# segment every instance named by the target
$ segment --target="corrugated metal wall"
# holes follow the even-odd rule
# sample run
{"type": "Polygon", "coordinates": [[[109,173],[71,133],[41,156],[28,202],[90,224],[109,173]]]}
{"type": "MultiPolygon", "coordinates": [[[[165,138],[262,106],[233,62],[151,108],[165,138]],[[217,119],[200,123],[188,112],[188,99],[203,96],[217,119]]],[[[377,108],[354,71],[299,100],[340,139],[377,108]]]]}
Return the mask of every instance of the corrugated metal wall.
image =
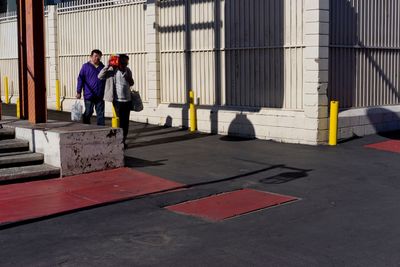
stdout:
{"type": "Polygon", "coordinates": [[[303,105],[303,0],[259,0],[199,1],[167,0],[160,3],[161,96],[163,102],[170,103],[185,103],[185,85],[191,86],[202,104],[210,105],[223,104],[230,106],[287,108],[294,109],[301,109],[303,105]],[[190,36],[190,43],[186,39],[186,35],[190,36]]]}
{"type": "Polygon", "coordinates": [[[166,1],[161,1],[159,6],[160,10],[160,19],[158,29],[160,33],[160,67],[161,101],[165,103],[186,103],[186,97],[185,90],[186,86],[186,73],[188,70],[186,69],[185,46],[186,39],[185,34],[186,29],[185,24],[186,19],[185,14],[185,0],[178,0],[172,1],[168,0],[166,1]]]}
{"type": "MultiPolygon", "coordinates": [[[[295,109],[303,109],[303,10],[304,0],[163,0],[158,3],[160,17],[158,28],[160,35],[160,70],[161,100],[165,103],[186,103],[187,88],[193,89],[201,105],[223,105],[241,107],[265,107],[295,109]]],[[[145,30],[146,0],[107,1],[79,0],[58,5],[58,17],[59,75],[61,86],[67,97],[74,97],[77,77],[81,65],[88,60],[88,55],[93,48],[100,48],[105,54],[104,63],[111,53],[128,53],[131,57],[131,66],[134,72],[137,89],[141,91],[143,98],[147,100],[146,46],[145,30]]],[[[15,48],[16,38],[16,25],[15,30],[15,41],[7,41],[7,45],[15,48]]],[[[0,45],[0,52],[8,49],[0,45]]],[[[6,23],[0,23],[2,28],[6,23]]]]}
{"type": "Polygon", "coordinates": [[[1,81],[1,92],[3,96],[5,89],[3,80],[4,76],[7,76],[9,80],[9,84],[10,94],[18,95],[18,58],[17,35],[17,22],[15,16],[15,12],[8,14],[4,14],[2,18],[0,18],[0,76],[3,77],[1,81]]]}
{"type": "MultiPolygon", "coordinates": [[[[16,13],[12,12],[13,13],[6,14],[2,17],[0,17],[0,77],[7,76],[9,80],[9,84],[10,94],[15,96],[19,95],[19,88],[18,65],[18,48],[17,44],[18,40],[16,13]]],[[[47,45],[47,34],[48,30],[47,23],[47,15],[45,18],[46,40],[47,45]]],[[[50,76],[49,75],[49,65],[46,61],[46,77],[50,76]]],[[[2,79],[1,84],[1,94],[4,95],[4,84],[2,79]]],[[[47,78],[46,86],[49,88],[49,79],[47,78]]],[[[46,45],[46,54],[48,59],[48,48],[46,45]]],[[[49,90],[47,90],[49,96],[49,90]]]]}
{"type": "Polygon", "coordinates": [[[399,71],[400,63],[400,2],[396,0],[336,0],[330,2],[330,76],[329,95],[331,99],[339,99],[343,108],[398,104],[400,103],[399,93],[400,83],[399,71]]]}
{"type": "Polygon", "coordinates": [[[104,54],[103,62],[108,62],[108,58],[110,54],[125,53],[129,55],[130,59],[130,67],[133,71],[135,82],[135,89],[140,91],[143,100],[147,100],[146,64],[145,31],[145,1],[141,0],[119,1],[95,1],[77,1],[59,4],[58,9],[58,23],[60,84],[67,97],[74,97],[76,93],[76,89],[77,77],[82,64],[88,61],[91,50],[96,49],[100,49],[104,54]]]}
{"type": "Polygon", "coordinates": [[[226,95],[227,105],[240,106],[268,107],[302,109],[303,90],[303,0],[291,0],[277,1],[273,0],[263,1],[246,1],[234,0],[225,2],[225,37],[226,95]]]}

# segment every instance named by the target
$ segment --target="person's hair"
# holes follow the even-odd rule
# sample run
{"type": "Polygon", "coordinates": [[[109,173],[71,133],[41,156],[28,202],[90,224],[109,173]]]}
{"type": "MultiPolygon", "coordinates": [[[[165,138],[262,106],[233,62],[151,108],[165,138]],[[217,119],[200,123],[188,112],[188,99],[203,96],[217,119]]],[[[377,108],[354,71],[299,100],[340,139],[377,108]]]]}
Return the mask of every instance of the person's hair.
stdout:
{"type": "Polygon", "coordinates": [[[129,60],[129,56],[125,54],[120,54],[119,56],[120,60],[127,60],[128,61],[129,60]]]}
{"type": "Polygon", "coordinates": [[[101,56],[102,56],[102,52],[100,50],[96,49],[95,49],[91,51],[91,56],[95,55],[93,54],[97,54],[101,56]]]}

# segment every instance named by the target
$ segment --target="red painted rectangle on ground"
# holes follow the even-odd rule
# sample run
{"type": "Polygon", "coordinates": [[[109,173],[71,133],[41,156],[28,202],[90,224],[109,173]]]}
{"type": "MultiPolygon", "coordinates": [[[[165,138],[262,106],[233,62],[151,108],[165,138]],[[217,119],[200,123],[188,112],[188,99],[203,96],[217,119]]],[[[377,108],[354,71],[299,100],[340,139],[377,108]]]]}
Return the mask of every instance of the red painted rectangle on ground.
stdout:
{"type": "Polygon", "coordinates": [[[267,208],[297,200],[298,199],[294,197],[281,195],[249,189],[240,190],[216,195],[182,203],[176,205],[165,207],[169,210],[175,212],[199,217],[213,221],[219,221],[258,210],[267,208]]]}
{"type": "Polygon", "coordinates": [[[400,153],[400,140],[388,140],[390,141],[386,141],[378,143],[367,145],[365,147],[374,149],[379,150],[391,152],[398,153],[400,153]]]}
{"type": "Polygon", "coordinates": [[[38,218],[81,208],[97,204],[95,202],[71,195],[67,193],[59,192],[61,193],[56,193],[24,198],[22,197],[0,202],[0,223],[13,222],[18,222],[24,220],[38,218]]]}
{"type": "Polygon", "coordinates": [[[149,194],[157,193],[168,190],[172,190],[183,187],[183,185],[175,182],[127,168],[118,169],[74,176],[61,179],[55,179],[0,186],[0,224],[18,222],[67,212],[88,207],[129,199],[149,194]]]}

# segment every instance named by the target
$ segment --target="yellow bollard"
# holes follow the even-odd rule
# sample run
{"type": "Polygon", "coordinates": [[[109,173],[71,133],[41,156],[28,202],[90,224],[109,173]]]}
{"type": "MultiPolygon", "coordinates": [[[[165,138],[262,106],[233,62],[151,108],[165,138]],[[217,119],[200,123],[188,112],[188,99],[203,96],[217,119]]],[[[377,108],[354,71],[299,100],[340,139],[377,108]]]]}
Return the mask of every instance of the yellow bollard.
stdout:
{"type": "Polygon", "coordinates": [[[16,104],[16,115],[19,120],[20,118],[20,99],[18,96],[16,104]]]}
{"type": "Polygon", "coordinates": [[[118,118],[114,107],[113,105],[112,108],[113,115],[112,122],[112,128],[119,128],[120,124],[119,120],[119,116],[118,118]]]}
{"type": "Polygon", "coordinates": [[[57,111],[61,111],[61,107],[60,94],[60,84],[59,80],[56,80],[56,109],[57,111]]]}
{"type": "Polygon", "coordinates": [[[5,104],[9,104],[9,89],[8,78],[6,75],[4,78],[4,82],[5,98],[5,104]]]}
{"type": "Polygon", "coordinates": [[[331,101],[330,110],[330,118],[329,137],[329,145],[334,146],[338,145],[337,144],[338,124],[338,118],[339,106],[339,102],[337,101],[331,101]]]}
{"type": "Polygon", "coordinates": [[[190,100],[189,102],[190,120],[190,132],[195,132],[197,127],[196,126],[196,111],[194,101],[194,94],[193,90],[190,90],[189,95],[190,100]]]}

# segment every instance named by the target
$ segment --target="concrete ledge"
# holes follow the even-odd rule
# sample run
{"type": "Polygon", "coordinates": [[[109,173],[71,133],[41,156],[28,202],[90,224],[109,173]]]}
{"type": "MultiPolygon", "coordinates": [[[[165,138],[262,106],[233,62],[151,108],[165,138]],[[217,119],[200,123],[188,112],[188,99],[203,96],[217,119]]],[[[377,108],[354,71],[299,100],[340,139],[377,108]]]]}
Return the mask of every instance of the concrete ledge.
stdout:
{"type": "MultiPolygon", "coordinates": [[[[299,110],[272,108],[255,108],[233,107],[199,106],[197,108],[198,130],[201,132],[235,136],[256,138],[264,140],[273,140],[279,142],[313,145],[323,144],[325,140],[321,141],[318,139],[320,118],[316,115],[312,118],[308,118],[304,110],[299,110]]],[[[154,125],[166,125],[174,127],[188,126],[189,119],[187,106],[175,104],[160,104],[156,107],[151,107],[145,102],[143,112],[131,112],[131,120],[143,123],[148,123],[154,125]]],[[[68,99],[63,102],[63,111],[69,111],[76,99],[68,99]]],[[[111,104],[106,102],[105,112],[107,117],[112,117],[111,104]]],[[[55,108],[54,103],[48,100],[48,108],[55,108]]],[[[323,131],[328,127],[322,125],[323,131]]],[[[318,107],[314,112],[318,113],[318,107]]]]}
{"type": "Polygon", "coordinates": [[[44,124],[31,125],[28,121],[12,121],[3,124],[3,127],[10,127],[15,128],[15,137],[18,139],[29,141],[31,151],[44,154],[44,162],[49,165],[61,168],[61,176],[67,176],[122,167],[124,164],[124,159],[122,139],[122,130],[76,123],[51,121],[44,124]]]}
{"type": "Polygon", "coordinates": [[[339,117],[339,130],[338,137],[341,139],[345,139],[350,138],[356,136],[362,136],[398,130],[400,129],[400,104],[395,106],[384,106],[365,108],[352,109],[340,112],[339,117]]]}

